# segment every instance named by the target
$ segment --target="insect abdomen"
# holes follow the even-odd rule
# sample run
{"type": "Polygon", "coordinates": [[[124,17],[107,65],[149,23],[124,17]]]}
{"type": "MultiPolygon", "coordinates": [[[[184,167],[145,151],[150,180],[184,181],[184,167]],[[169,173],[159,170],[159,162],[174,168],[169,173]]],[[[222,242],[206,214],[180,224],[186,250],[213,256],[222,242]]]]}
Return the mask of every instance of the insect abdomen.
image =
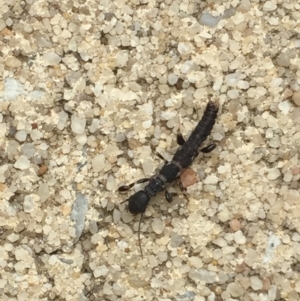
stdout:
{"type": "Polygon", "coordinates": [[[207,138],[211,131],[215,123],[218,111],[218,105],[210,101],[207,106],[202,118],[195,129],[192,133],[189,138],[182,147],[181,150],[187,155],[193,158],[197,153],[199,148],[203,141],[207,138]]]}

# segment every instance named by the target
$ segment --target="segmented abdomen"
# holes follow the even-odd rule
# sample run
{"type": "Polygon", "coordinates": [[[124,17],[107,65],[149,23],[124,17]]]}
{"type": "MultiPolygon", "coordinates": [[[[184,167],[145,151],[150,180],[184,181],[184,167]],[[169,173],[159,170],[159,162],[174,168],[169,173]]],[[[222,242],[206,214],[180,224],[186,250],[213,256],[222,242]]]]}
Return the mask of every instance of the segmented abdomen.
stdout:
{"type": "Polygon", "coordinates": [[[182,168],[187,168],[191,164],[193,160],[198,154],[198,150],[203,141],[207,138],[211,131],[215,123],[218,111],[218,105],[210,101],[207,106],[204,112],[203,116],[195,129],[191,134],[189,138],[180,149],[176,152],[172,161],[179,163],[182,168]]]}

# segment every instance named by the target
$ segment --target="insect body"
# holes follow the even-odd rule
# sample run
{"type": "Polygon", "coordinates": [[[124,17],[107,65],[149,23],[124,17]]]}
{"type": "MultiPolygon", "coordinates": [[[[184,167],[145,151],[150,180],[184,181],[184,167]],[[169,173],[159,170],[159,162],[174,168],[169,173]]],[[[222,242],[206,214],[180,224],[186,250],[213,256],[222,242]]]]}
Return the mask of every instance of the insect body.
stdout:
{"type": "Polygon", "coordinates": [[[166,185],[172,182],[178,178],[183,170],[190,166],[200,151],[204,153],[207,153],[213,150],[217,145],[212,144],[199,150],[199,148],[202,143],[209,135],[215,123],[218,111],[218,105],[210,101],[207,105],[202,118],[186,142],[181,134],[177,136],[177,141],[180,147],[176,152],[173,158],[170,162],[165,162],[165,164],[157,175],[150,178],[145,178],[129,185],[121,186],[118,191],[127,191],[137,183],[142,183],[149,182],[144,189],[137,192],[127,199],[129,212],[135,215],[140,213],[144,213],[151,198],[155,196],[164,189],[167,202],[172,202],[172,194],[166,189],[166,185]]]}

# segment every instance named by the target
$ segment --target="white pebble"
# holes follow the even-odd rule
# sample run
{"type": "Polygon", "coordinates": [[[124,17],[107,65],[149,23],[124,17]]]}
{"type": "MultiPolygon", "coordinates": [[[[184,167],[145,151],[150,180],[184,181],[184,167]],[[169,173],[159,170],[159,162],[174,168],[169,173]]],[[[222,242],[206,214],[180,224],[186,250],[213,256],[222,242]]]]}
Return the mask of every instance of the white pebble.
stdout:
{"type": "Polygon", "coordinates": [[[299,234],[295,232],[294,234],[293,232],[292,239],[293,241],[300,242],[300,235],[299,234]]]}
{"type": "Polygon", "coordinates": [[[237,244],[241,244],[241,245],[246,243],[246,239],[242,232],[243,231],[238,230],[240,231],[236,231],[234,234],[234,240],[237,244]]]}
{"type": "Polygon", "coordinates": [[[11,234],[7,236],[7,240],[13,243],[17,241],[18,240],[20,236],[18,234],[12,233],[11,234]]]}
{"type": "Polygon", "coordinates": [[[24,94],[24,88],[22,83],[17,80],[7,77],[4,84],[4,100],[6,101],[10,101],[14,100],[20,95],[24,94]]]}
{"type": "Polygon", "coordinates": [[[142,125],[143,129],[149,129],[151,127],[152,123],[152,121],[151,120],[147,120],[147,121],[142,122],[142,125]]]}
{"type": "Polygon", "coordinates": [[[277,7],[277,5],[271,1],[266,1],[263,6],[263,11],[267,12],[268,11],[274,11],[277,7]]]}
{"type": "Polygon", "coordinates": [[[214,184],[218,183],[219,180],[217,176],[213,174],[209,175],[205,178],[203,182],[206,184],[214,184]]]}
{"type": "Polygon", "coordinates": [[[181,73],[187,74],[185,73],[187,73],[191,70],[192,70],[195,65],[193,61],[189,60],[188,60],[184,62],[181,68],[181,73]]]}
{"type": "Polygon", "coordinates": [[[224,247],[227,246],[227,242],[224,238],[220,238],[220,237],[216,239],[213,241],[213,245],[214,244],[220,247],[224,247]]]}
{"type": "Polygon", "coordinates": [[[236,248],[232,246],[225,246],[227,247],[223,247],[222,250],[222,251],[224,255],[231,254],[236,252],[236,248]]]}
{"type": "Polygon", "coordinates": [[[115,141],[117,142],[121,142],[125,141],[126,138],[124,134],[122,133],[118,133],[115,137],[115,141]]]}
{"type": "Polygon", "coordinates": [[[76,136],[76,141],[81,145],[83,145],[87,143],[87,136],[84,132],[83,134],[79,135],[76,136]]]}
{"type": "Polygon", "coordinates": [[[289,113],[291,106],[291,104],[287,101],[283,101],[279,103],[278,107],[283,114],[286,115],[289,113]]]}
{"type": "Polygon", "coordinates": [[[71,128],[73,132],[73,133],[78,134],[83,134],[85,130],[86,122],[86,120],[80,118],[74,114],[73,114],[71,118],[71,128]]]}
{"type": "Polygon", "coordinates": [[[250,86],[248,81],[240,80],[239,80],[237,84],[238,88],[243,89],[248,89],[249,87],[250,86]]]}
{"type": "Polygon", "coordinates": [[[261,280],[256,276],[252,276],[250,279],[250,284],[253,290],[261,290],[263,286],[263,284],[261,280]]]}
{"type": "MultiPolygon", "coordinates": [[[[226,290],[231,296],[235,298],[238,297],[242,296],[245,292],[244,288],[237,282],[231,282],[233,283],[229,283],[226,290]]],[[[230,300],[230,298],[229,298],[225,300],[230,300]]]]}
{"type": "Polygon", "coordinates": [[[127,50],[122,50],[118,52],[116,58],[115,62],[116,66],[121,68],[126,66],[129,58],[129,55],[127,50]]]}
{"type": "Polygon", "coordinates": [[[271,16],[268,20],[268,23],[273,26],[275,26],[279,24],[280,22],[279,18],[271,16]]]}
{"type": "Polygon", "coordinates": [[[273,168],[269,170],[267,177],[267,179],[271,180],[275,180],[276,179],[281,175],[280,170],[276,168],[273,168]]]}
{"type": "Polygon", "coordinates": [[[37,129],[33,129],[30,134],[31,139],[34,141],[41,139],[43,136],[43,134],[37,129]]]}
{"type": "Polygon", "coordinates": [[[107,179],[106,188],[108,191],[113,191],[115,188],[115,178],[111,175],[109,175],[107,179]]]}
{"type": "Polygon", "coordinates": [[[217,168],[218,172],[218,173],[223,174],[229,172],[231,172],[231,166],[228,164],[224,164],[226,165],[221,165],[217,168]]]}
{"type": "Polygon", "coordinates": [[[19,142],[23,142],[25,141],[27,137],[27,133],[25,131],[21,130],[22,131],[18,131],[15,135],[15,137],[19,142]]]}
{"type": "Polygon", "coordinates": [[[49,198],[50,194],[49,187],[47,183],[42,183],[42,185],[41,183],[37,192],[37,194],[40,198],[40,201],[43,202],[47,200],[49,198]]]}
{"type": "Polygon", "coordinates": [[[225,76],[225,81],[227,86],[232,87],[236,86],[239,80],[238,75],[237,73],[231,73],[233,74],[229,74],[225,76]]]}
{"type": "Polygon", "coordinates": [[[164,120],[169,120],[177,115],[176,114],[174,111],[165,110],[167,111],[163,111],[161,114],[161,119],[164,120]]]}
{"type": "Polygon", "coordinates": [[[177,4],[174,0],[174,3],[173,1],[169,8],[168,15],[169,16],[171,17],[177,15],[179,11],[179,7],[178,2],[177,4]]]}
{"type": "Polygon", "coordinates": [[[215,91],[219,91],[221,87],[223,82],[223,78],[217,78],[215,81],[214,85],[213,86],[213,90],[215,91]]]}
{"type": "Polygon", "coordinates": [[[238,98],[239,94],[239,91],[236,89],[232,89],[231,91],[230,89],[227,93],[227,94],[230,99],[234,99],[238,98]]]}
{"type": "Polygon", "coordinates": [[[28,168],[29,168],[30,164],[30,162],[28,158],[24,155],[21,155],[17,160],[14,165],[15,168],[18,169],[24,170],[28,168]]]}
{"type": "Polygon", "coordinates": [[[60,63],[61,59],[61,57],[54,52],[48,52],[43,55],[44,60],[46,61],[47,65],[56,65],[60,63]]]}
{"type": "Polygon", "coordinates": [[[76,38],[71,38],[69,41],[68,45],[68,49],[71,51],[72,51],[76,52],[77,50],[77,43],[75,39],[76,38]]]}
{"type": "Polygon", "coordinates": [[[174,85],[176,84],[178,80],[178,76],[172,73],[168,75],[168,82],[170,85],[174,85]]]}
{"type": "Polygon", "coordinates": [[[178,51],[182,57],[184,57],[190,55],[194,49],[194,46],[189,42],[179,42],[178,45],[178,51]]]}
{"type": "Polygon", "coordinates": [[[56,255],[51,255],[48,260],[48,263],[51,265],[55,265],[57,261],[57,259],[58,259],[56,255]]]}
{"type": "Polygon", "coordinates": [[[21,246],[20,246],[16,248],[14,254],[17,261],[23,261],[30,260],[32,258],[29,253],[30,252],[21,246]]]}
{"type": "Polygon", "coordinates": [[[24,199],[24,204],[23,202],[24,210],[27,214],[28,213],[32,212],[34,208],[36,203],[39,202],[40,198],[39,196],[35,194],[30,194],[32,195],[26,195],[24,199]]]}
{"type": "Polygon", "coordinates": [[[108,271],[108,268],[104,265],[102,265],[98,267],[97,266],[93,273],[95,278],[99,278],[98,277],[107,275],[108,271]]]}
{"type": "Polygon", "coordinates": [[[283,181],[284,180],[286,182],[291,182],[293,178],[293,174],[292,174],[291,170],[288,170],[284,175],[283,181]]]}
{"type": "Polygon", "coordinates": [[[99,154],[99,155],[93,158],[92,161],[92,166],[94,171],[97,172],[98,172],[104,169],[105,165],[105,158],[104,154],[99,154]]]}
{"type": "Polygon", "coordinates": [[[93,118],[92,123],[89,128],[89,130],[91,133],[95,133],[98,128],[100,124],[100,120],[98,119],[94,119],[93,118]]]}
{"type": "Polygon", "coordinates": [[[155,168],[155,164],[154,166],[153,161],[151,158],[145,158],[142,164],[143,170],[145,174],[146,175],[150,175],[154,172],[155,168]]]}
{"type": "Polygon", "coordinates": [[[219,219],[221,222],[225,222],[229,220],[230,218],[229,212],[226,210],[222,210],[224,211],[219,212],[217,215],[219,219]]]}
{"type": "Polygon", "coordinates": [[[164,229],[164,225],[161,219],[157,218],[155,218],[152,223],[151,226],[152,226],[152,230],[157,234],[161,234],[162,233],[164,229]]]}
{"type": "Polygon", "coordinates": [[[174,100],[171,98],[167,99],[165,102],[165,106],[168,107],[172,107],[174,103],[174,100]]]}

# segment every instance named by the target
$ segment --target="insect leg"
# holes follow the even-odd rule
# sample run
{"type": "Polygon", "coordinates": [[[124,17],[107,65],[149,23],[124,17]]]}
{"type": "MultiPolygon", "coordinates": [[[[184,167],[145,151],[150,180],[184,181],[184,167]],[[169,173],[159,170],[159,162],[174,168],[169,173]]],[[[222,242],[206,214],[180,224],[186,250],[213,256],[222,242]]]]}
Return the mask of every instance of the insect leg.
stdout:
{"type": "Polygon", "coordinates": [[[143,216],[143,213],[141,213],[141,215],[138,227],[138,236],[139,246],[142,259],[143,258],[143,254],[141,245],[140,232],[141,224],[143,216]]]}
{"type": "Polygon", "coordinates": [[[159,158],[163,160],[165,164],[169,162],[159,153],[157,151],[156,154],[159,158]]]}
{"type": "Polygon", "coordinates": [[[182,182],[180,180],[179,182],[179,186],[182,193],[184,197],[187,201],[188,202],[189,202],[188,193],[187,192],[187,188],[183,186],[182,182]]]}
{"type": "Polygon", "coordinates": [[[177,136],[177,144],[181,146],[184,145],[185,141],[185,140],[181,133],[178,133],[177,136]]]}
{"type": "Polygon", "coordinates": [[[187,190],[188,189],[184,187],[181,181],[179,181],[179,185],[180,189],[182,192],[186,192],[187,190]]]}
{"type": "Polygon", "coordinates": [[[216,148],[217,145],[213,143],[209,145],[199,150],[204,153],[208,153],[212,151],[216,148]]]}
{"type": "Polygon", "coordinates": [[[118,190],[120,192],[124,192],[129,190],[130,189],[136,184],[144,183],[150,180],[149,178],[145,178],[141,179],[128,185],[124,185],[119,187],[118,190]]]}
{"type": "Polygon", "coordinates": [[[168,203],[171,203],[173,201],[173,197],[177,195],[177,193],[170,193],[166,188],[165,193],[165,197],[168,203]]]}

